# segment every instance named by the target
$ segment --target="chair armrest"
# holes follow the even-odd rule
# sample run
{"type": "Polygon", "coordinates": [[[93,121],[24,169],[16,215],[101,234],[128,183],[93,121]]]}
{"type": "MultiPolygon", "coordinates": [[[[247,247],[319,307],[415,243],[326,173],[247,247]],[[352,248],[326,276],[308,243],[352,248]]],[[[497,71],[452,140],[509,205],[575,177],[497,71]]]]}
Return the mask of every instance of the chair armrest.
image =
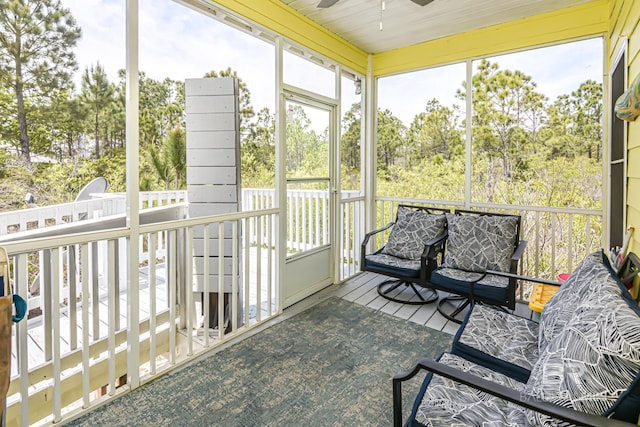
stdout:
{"type": "Polygon", "coordinates": [[[374,235],[384,231],[386,230],[395,224],[395,222],[391,222],[382,227],[369,232],[370,233],[366,233],[364,239],[362,243],[362,247],[364,248],[368,242],[370,238],[374,235]]]}
{"type": "Polygon", "coordinates": [[[395,224],[395,222],[391,222],[380,228],[376,229],[365,234],[365,236],[361,245],[360,260],[360,268],[363,269],[365,264],[365,258],[366,254],[367,246],[371,237],[386,230],[391,227],[395,224]]]}
{"type": "Polygon", "coordinates": [[[510,272],[515,273],[517,272],[517,267],[520,260],[523,254],[527,244],[527,241],[523,240],[521,240],[516,248],[516,249],[512,255],[510,262],[510,272]]]}
{"type": "Polygon", "coordinates": [[[402,404],[401,383],[413,377],[423,369],[484,392],[537,412],[545,414],[557,419],[581,426],[608,427],[629,427],[635,425],[627,422],[607,418],[602,416],[584,413],[548,402],[539,400],[531,396],[526,395],[521,392],[502,385],[432,360],[425,357],[410,371],[397,373],[393,378],[393,407],[394,427],[400,427],[402,423],[402,404]]]}
{"type": "Polygon", "coordinates": [[[527,281],[544,284],[557,286],[561,286],[562,284],[561,282],[532,277],[526,276],[505,272],[496,271],[492,270],[487,270],[487,274],[488,274],[510,278],[518,280],[527,281]]]}
{"type": "Polygon", "coordinates": [[[429,279],[431,273],[437,266],[437,258],[438,254],[444,254],[445,243],[449,233],[445,232],[425,243],[425,247],[421,257],[421,273],[422,281],[425,282],[429,279]]]}

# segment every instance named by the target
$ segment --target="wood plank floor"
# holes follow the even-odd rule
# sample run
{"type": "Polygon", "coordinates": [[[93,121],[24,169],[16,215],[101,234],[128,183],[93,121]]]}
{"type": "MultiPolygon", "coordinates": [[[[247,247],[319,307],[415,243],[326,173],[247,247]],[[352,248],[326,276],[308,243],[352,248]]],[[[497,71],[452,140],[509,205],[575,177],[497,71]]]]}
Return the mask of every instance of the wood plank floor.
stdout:
{"type": "MultiPolygon", "coordinates": [[[[447,319],[437,311],[437,302],[419,305],[403,304],[391,301],[380,296],[377,291],[377,286],[389,277],[369,272],[354,276],[341,284],[334,285],[318,293],[315,297],[309,297],[307,302],[303,301],[285,310],[285,314],[291,311],[300,311],[313,303],[316,298],[320,300],[334,296],[407,320],[441,331],[451,334],[455,334],[460,325],[447,319]]],[[[515,314],[528,318],[532,318],[532,313],[526,304],[517,304],[515,314]]],[[[405,288],[401,297],[416,300],[417,296],[413,296],[413,292],[405,288]]],[[[439,292],[440,299],[448,294],[439,292]]],[[[400,292],[396,291],[397,292],[390,294],[397,297],[400,292]]]]}

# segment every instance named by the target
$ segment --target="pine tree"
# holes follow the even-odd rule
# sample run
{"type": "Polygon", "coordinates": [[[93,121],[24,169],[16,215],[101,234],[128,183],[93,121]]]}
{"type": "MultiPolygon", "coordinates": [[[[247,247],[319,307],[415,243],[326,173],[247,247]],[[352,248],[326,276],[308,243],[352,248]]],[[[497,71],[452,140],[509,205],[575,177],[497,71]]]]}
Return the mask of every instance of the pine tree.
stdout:
{"type": "Polygon", "coordinates": [[[69,10],[62,7],[60,0],[0,0],[0,84],[12,90],[15,95],[15,110],[19,127],[19,139],[18,148],[26,165],[31,166],[30,147],[28,128],[28,111],[26,98],[45,97],[56,89],[63,89],[71,84],[71,72],[76,69],[75,57],[72,50],[81,34],[81,32],[69,10]]]}
{"type": "Polygon", "coordinates": [[[108,110],[110,106],[114,101],[114,88],[109,82],[103,67],[98,62],[95,67],[86,68],[82,77],[82,101],[91,109],[93,117],[95,150],[95,157],[97,160],[100,156],[100,145],[99,140],[100,118],[103,111],[108,110]]]}

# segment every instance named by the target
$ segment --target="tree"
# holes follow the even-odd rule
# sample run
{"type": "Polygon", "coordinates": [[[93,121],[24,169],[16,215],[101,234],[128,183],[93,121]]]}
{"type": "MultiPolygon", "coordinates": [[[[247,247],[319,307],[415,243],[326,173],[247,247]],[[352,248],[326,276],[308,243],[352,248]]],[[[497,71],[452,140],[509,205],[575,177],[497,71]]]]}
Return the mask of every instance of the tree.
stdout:
{"type": "Polygon", "coordinates": [[[572,116],[574,119],[573,133],[580,139],[588,157],[600,161],[602,154],[601,150],[602,144],[602,116],[603,112],[602,97],[602,85],[590,80],[581,84],[577,90],[571,93],[571,101],[574,113],[572,116]]]}
{"type": "Polygon", "coordinates": [[[424,112],[422,112],[415,116],[409,129],[407,139],[408,144],[412,149],[407,162],[410,167],[418,165],[423,158],[439,155],[446,160],[450,160],[453,153],[463,154],[463,137],[462,131],[459,126],[459,121],[456,108],[451,109],[440,104],[435,98],[428,102],[424,112]]]}
{"type": "Polygon", "coordinates": [[[15,95],[17,121],[19,128],[18,148],[26,165],[30,167],[31,163],[28,127],[28,111],[25,100],[30,97],[45,96],[53,90],[63,89],[71,83],[70,73],[76,69],[75,57],[72,49],[80,36],[81,32],[69,10],[61,6],[60,0],[0,0],[0,83],[4,86],[12,89],[15,95]]]}
{"type": "Polygon", "coordinates": [[[255,122],[253,125],[253,137],[245,141],[241,146],[241,164],[243,185],[249,187],[272,187],[275,183],[275,117],[270,112],[268,108],[263,108],[257,113],[255,122]]]}
{"type": "Polygon", "coordinates": [[[342,123],[343,132],[341,138],[341,164],[346,167],[350,174],[359,175],[360,166],[361,134],[361,103],[353,103],[349,111],[345,112],[342,123]]]}
{"type": "Polygon", "coordinates": [[[378,108],[377,121],[377,133],[378,139],[377,143],[378,169],[386,170],[395,163],[398,148],[404,146],[405,140],[405,134],[406,128],[398,117],[394,116],[391,111],[387,109],[383,111],[378,108]]]}
{"type": "Polygon", "coordinates": [[[95,153],[95,159],[100,159],[100,151],[99,134],[101,113],[109,108],[114,101],[114,89],[111,83],[109,82],[103,67],[98,62],[95,67],[86,68],[82,77],[82,90],[81,99],[91,110],[93,118],[95,153]]]}
{"type": "Polygon", "coordinates": [[[176,127],[169,132],[160,149],[153,146],[149,146],[149,154],[151,163],[159,179],[164,182],[165,189],[169,189],[171,180],[174,180],[175,189],[183,189],[186,185],[186,132],[180,127],[176,127]]]}
{"type": "MultiPolygon", "coordinates": [[[[493,63],[483,59],[478,66],[478,71],[472,76],[473,94],[472,104],[473,108],[473,141],[477,154],[487,156],[490,162],[494,155],[498,154],[502,164],[502,175],[507,178],[516,170],[522,166],[528,152],[532,151],[533,141],[528,136],[535,136],[544,119],[543,115],[546,98],[535,91],[536,85],[531,78],[520,71],[500,70],[497,63],[493,63]]],[[[458,94],[461,99],[466,95],[461,89],[458,94]]]]}

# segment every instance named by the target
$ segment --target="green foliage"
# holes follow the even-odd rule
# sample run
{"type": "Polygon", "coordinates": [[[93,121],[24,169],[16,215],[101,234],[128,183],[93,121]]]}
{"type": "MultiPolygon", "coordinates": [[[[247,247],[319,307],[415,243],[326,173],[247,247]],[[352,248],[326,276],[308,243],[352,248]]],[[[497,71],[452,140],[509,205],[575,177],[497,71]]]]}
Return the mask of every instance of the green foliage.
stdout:
{"type": "MultiPolygon", "coordinates": [[[[164,185],[164,189],[186,189],[186,133],[180,126],[170,131],[162,145],[159,149],[153,146],[150,147],[148,160],[159,181],[164,185]]],[[[150,190],[154,189],[153,183],[148,175],[144,182],[144,188],[150,190]]]]}
{"type": "Polygon", "coordinates": [[[100,156],[100,125],[101,119],[109,110],[110,105],[115,101],[114,96],[115,88],[109,82],[103,67],[98,62],[95,67],[86,68],[82,77],[82,90],[80,98],[81,102],[89,109],[93,118],[94,131],[95,157],[97,160],[100,156]]]}
{"type": "Polygon", "coordinates": [[[66,89],[70,85],[71,73],[76,67],[73,49],[81,33],[68,9],[62,8],[60,0],[0,0],[0,86],[9,88],[16,97],[10,101],[9,107],[20,130],[12,134],[5,133],[4,137],[20,151],[23,160],[28,167],[31,163],[31,150],[29,137],[30,119],[35,110],[53,92],[66,89]]]}

